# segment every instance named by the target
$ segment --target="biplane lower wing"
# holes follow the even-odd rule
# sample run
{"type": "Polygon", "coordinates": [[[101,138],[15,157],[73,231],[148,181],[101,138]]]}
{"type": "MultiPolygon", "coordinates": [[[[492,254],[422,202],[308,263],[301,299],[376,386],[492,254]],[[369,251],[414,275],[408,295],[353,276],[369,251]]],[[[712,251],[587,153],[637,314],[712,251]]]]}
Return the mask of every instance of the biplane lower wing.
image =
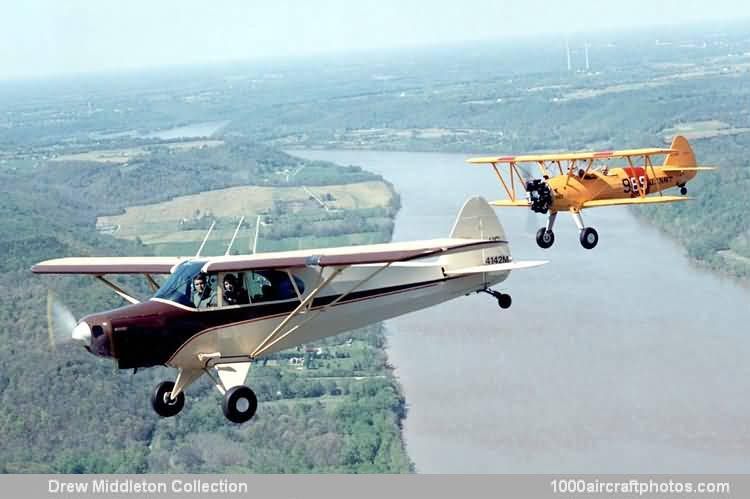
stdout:
{"type": "Polygon", "coordinates": [[[495,207],[518,207],[527,208],[531,206],[527,200],[513,200],[508,199],[504,200],[500,200],[492,201],[488,204],[495,207]]]}
{"type": "Polygon", "coordinates": [[[664,172],[669,172],[692,171],[707,171],[716,170],[718,167],[710,166],[683,166],[685,167],[677,166],[665,166],[660,168],[664,172]]]}
{"type": "Polygon", "coordinates": [[[642,197],[618,199],[608,199],[587,201],[582,204],[582,208],[603,207],[607,206],[626,205],[657,204],[685,201],[691,200],[692,198],[681,196],[653,196],[651,197],[642,197]]]}
{"type": "Polygon", "coordinates": [[[549,262],[545,260],[538,261],[532,260],[530,261],[520,261],[497,264],[476,266],[450,270],[446,270],[444,273],[448,276],[465,275],[485,273],[510,271],[536,267],[544,265],[549,262]]]}

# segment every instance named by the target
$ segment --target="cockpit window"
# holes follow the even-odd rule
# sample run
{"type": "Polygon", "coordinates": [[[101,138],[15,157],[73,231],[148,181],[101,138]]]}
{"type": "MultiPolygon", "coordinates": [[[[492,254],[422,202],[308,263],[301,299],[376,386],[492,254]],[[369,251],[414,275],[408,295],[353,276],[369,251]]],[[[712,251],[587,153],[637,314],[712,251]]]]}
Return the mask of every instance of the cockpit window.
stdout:
{"type": "MultiPolygon", "coordinates": [[[[206,261],[188,261],[179,265],[172,274],[153,297],[172,301],[190,307],[196,307],[192,300],[193,292],[193,280],[200,272],[206,261]]],[[[206,286],[214,286],[209,277],[206,286]]],[[[215,275],[213,279],[215,282],[215,275]]]]}
{"type": "MultiPolygon", "coordinates": [[[[248,290],[251,303],[297,299],[298,297],[293,285],[287,272],[278,270],[257,270],[259,271],[248,272],[245,277],[246,285],[246,289],[248,290]]],[[[300,293],[304,293],[304,284],[302,280],[294,276],[296,286],[300,293]]]]}

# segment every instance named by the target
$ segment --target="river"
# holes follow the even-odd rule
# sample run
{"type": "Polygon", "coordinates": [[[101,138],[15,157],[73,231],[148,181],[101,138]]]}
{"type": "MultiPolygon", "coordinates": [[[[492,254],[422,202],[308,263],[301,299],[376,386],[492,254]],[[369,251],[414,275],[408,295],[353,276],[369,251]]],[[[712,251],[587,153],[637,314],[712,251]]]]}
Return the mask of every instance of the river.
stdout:
{"type": "MultiPolygon", "coordinates": [[[[403,386],[408,407],[404,430],[408,453],[422,473],[750,473],[750,327],[750,292],[731,281],[691,265],[680,247],[621,207],[584,211],[585,224],[598,228],[600,243],[594,251],[581,248],[571,217],[558,216],[555,247],[545,251],[535,246],[534,231],[545,221],[520,208],[497,211],[509,238],[514,259],[550,259],[543,268],[516,271],[498,288],[513,295],[513,307],[502,311],[488,295],[473,295],[388,321],[388,355],[403,386]]],[[[504,197],[491,169],[465,165],[465,155],[448,154],[313,150],[292,152],[299,156],[356,165],[385,176],[402,196],[402,208],[396,219],[394,240],[446,237],[465,198],[476,193],[491,199],[504,197]]]]}

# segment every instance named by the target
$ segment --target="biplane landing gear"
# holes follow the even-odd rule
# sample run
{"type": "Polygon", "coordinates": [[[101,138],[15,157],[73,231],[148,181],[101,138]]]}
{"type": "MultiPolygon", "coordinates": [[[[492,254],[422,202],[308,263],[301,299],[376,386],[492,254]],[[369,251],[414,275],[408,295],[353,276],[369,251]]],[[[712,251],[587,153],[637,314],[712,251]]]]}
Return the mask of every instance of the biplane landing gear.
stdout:
{"type": "Polygon", "coordinates": [[[585,227],[579,211],[571,208],[571,214],[580,232],[580,236],[579,239],[582,246],[586,249],[593,249],[598,243],[598,239],[599,239],[597,231],[591,227],[585,227]]]}
{"type": "Polygon", "coordinates": [[[511,295],[503,293],[487,288],[482,291],[496,298],[499,307],[503,309],[507,309],[511,306],[512,302],[511,295]]]}
{"type": "Polygon", "coordinates": [[[170,381],[164,381],[157,386],[152,396],[152,405],[155,411],[158,414],[163,417],[171,417],[177,415],[182,409],[184,407],[185,399],[184,393],[180,392],[176,397],[172,398],[171,394],[174,387],[175,383],[170,381]]]}
{"type": "Polygon", "coordinates": [[[536,241],[539,247],[545,249],[549,248],[553,245],[555,240],[554,235],[553,228],[557,214],[557,212],[552,212],[548,217],[548,221],[546,226],[539,229],[536,234],[536,241]]]}
{"type": "Polygon", "coordinates": [[[257,398],[254,392],[248,386],[240,385],[230,389],[225,393],[222,405],[223,412],[227,419],[235,423],[243,423],[249,420],[255,415],[258,404],[257,398]]]}
{"type": "Polygon", "coordinates": [[[536,236],[536,241],[539,247],[546,249],[550,248],[554,243],[554,232],[545,228],[547,227],[542,227],[537,231],[536,236]]]}
{"type": "Polygon", "coordinates": [[[598,234],[596,230],[590,227],[586,227],[581,231],[580,236],[580,242],[582,246],[586,249],[593,249],[597,245],[598,241],[598,234]]]}

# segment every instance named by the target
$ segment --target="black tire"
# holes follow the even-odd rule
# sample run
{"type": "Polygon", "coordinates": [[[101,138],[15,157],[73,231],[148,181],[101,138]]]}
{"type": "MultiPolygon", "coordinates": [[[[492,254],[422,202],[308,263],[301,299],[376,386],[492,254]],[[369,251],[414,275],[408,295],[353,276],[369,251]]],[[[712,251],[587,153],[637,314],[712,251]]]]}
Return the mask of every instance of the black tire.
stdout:
{"type": "Polygon", "coordinates": [[[581,231],[580,236],[580,242],[582,246],[586,249],[593,249],[598,243],[598,234],[596,230],[590,227],[586,227],[581,231]]]}
{"type": "Polygon", "coordinates": [[[499,307],[503,309],[507,309],[511,307],[512,301],[511,295],[507,294],[500,294],[497,299],[499,307]]]}
{"type": "Polygon", "coordinates": [[[226,392],[222,405],[222,409],[227,419],[235,423],[243,423],[251,419],[256,413],[258,403],[255,393],[247,386],[241,385],[232,388],[226,392]]]}
{"type": "Polygon", "coordinates": [[[686,187],[684,186],[683,185],[680,189],[681,196],[682,195],[686,195],[688,191],[686,187]]]}
{"type": "Polygon", "coordinates": [[[182,392],[173,400],[170,395],[174,387],[174,382],[166,381],[158,384],[152,396],[152,405],[156,413],[163,417],[171,417],[176,415],[181,411],[184,406],[185,400],[184,392],[182,392]]]}
{"type": "Polygon", "coordinates": [[[554,231],[547,231],[546,227],[542,227],[537,231],[536,236],[536,241],[539,247],[546,249],[550,247],[554,244],[554,231]]]}

